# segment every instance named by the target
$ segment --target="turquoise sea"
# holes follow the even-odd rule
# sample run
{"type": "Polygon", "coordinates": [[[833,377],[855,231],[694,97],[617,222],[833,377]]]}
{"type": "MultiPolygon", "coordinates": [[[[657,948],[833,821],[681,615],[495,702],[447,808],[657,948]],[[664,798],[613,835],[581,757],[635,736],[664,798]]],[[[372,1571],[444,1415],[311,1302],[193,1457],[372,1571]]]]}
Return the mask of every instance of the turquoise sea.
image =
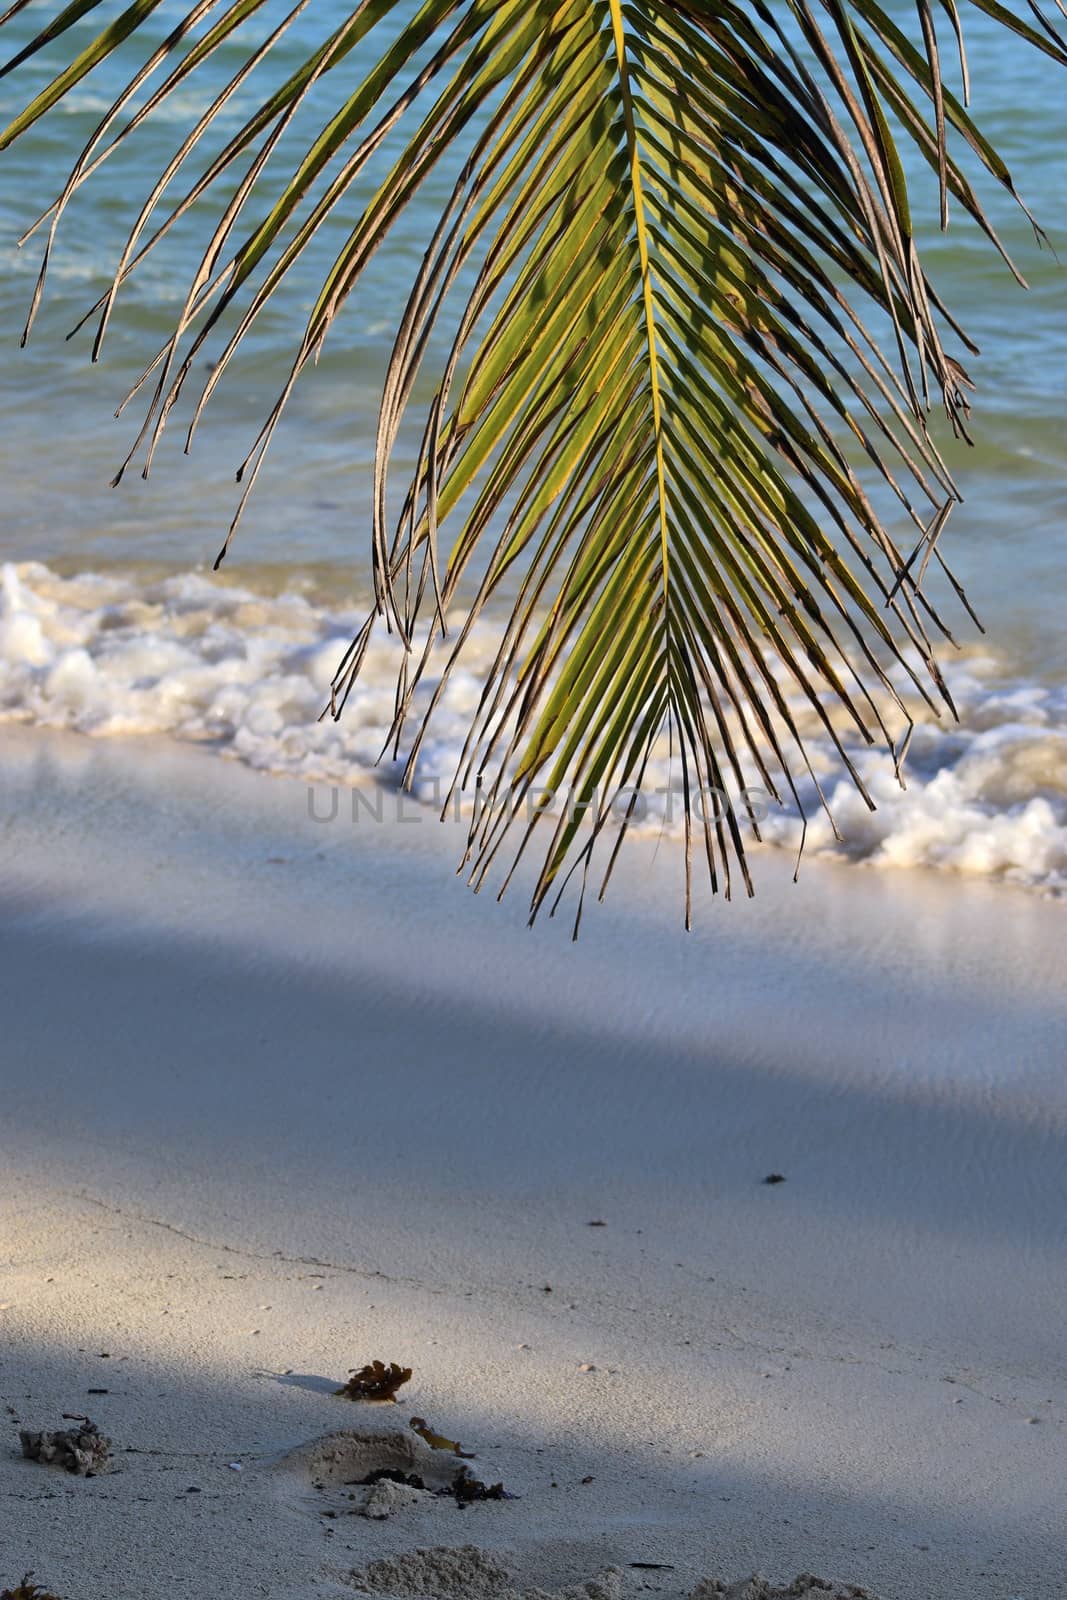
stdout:
{"type": "MultiPolygon", "coordinates": [[[[0,715],[95,733],[212,739],[240,758],[273,771],[342,778],[368,761],[391,697],[387,651],[340,730],[314,724],[325,682],[368,584],[370,472],[379,384],[396,320],[450,178],[441,170],[409,210],[336,326],[320,365],[301,382],[220,583],[208,575],[237,498],[232,478],[287,370],[292,343],[343,228],[335,219],[213,401],[190,458],[182,456],[183,427],[168,432],[148,483],[131,471],[117,490],[107,484],[137,432],[136,404],[117,422],[111,412],[168,332],[192,264],[195,235],[185,228],[127,287],[99,364],[89,365],[90,332],[63,338],[108,284],[127,219],[213,86],[210,80],[153,119],[72,203],[50,269],[46,299],[27,349],[17,348],[40,259],[40,235],[19,250],[16,239],[49,203],[121,80],[111,65],[0,159],[0,465],[4,490],[0,561],[7,563],[0,609],[0,715]]],[[[990,213],[1031,287],[1024,293],[980,234],[957,212],[947,236],[938,233],[932,182],[916,171],[926,265],[982,354],[974,362],[973,449],[949,443],[946,452],[966,497],[950,522],[945,550],[988,629],[984,640],[964,625],[955,677],[962,726],[922,729],[912,745],[913,783],[902,800],[881,757],[864,768],[881,804],[874,823],[840,792],[849,855],[883,864],[939,866],[1000,876],[1055,892],[1067,883],[1067,263],[1067,189],[1067,82],[1062,71],[963,3],[975,111],[1054,247],[1039,249],[1028,221],[990,181],[982,189],[990,213]]],[[[254,92],[292,68],[349,8],[342,0],[310,0],[254,92]]],[[[455,688],[428,759],[447,763],[477,684],[479,650],[455,688]]],[[[3,120],[48,78],[37,61],[0,85],[3,120]]],[[[34,2],[8,28],[8,52],[55,8],[34,2]]],[[[344,86],[325,83],[303,126],[332,111],[344,86]]],[[[167,1],[153,26],[161,34],[185,9],[167,1]]],[[[896,5],[902,25],[917,32],[913,9],[896,5]]],[[[219,66],[232,72],[239,50],[234,43],[219,66]]],[[[777,836],[792,839],[796,824],[783,817],[777,836]]],[[[228,109],[222,132],[233,131],[238,108],[228,109]]]]}

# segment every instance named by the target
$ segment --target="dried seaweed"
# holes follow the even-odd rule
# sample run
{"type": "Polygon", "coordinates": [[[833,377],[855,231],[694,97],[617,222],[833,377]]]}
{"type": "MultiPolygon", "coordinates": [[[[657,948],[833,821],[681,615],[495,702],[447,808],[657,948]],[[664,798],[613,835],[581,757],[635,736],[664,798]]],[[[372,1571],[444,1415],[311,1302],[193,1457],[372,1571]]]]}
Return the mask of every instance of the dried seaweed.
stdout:
{"type": "Polygon", "coordinates": [[[394,1363],[386,1365],[378,1359],[359,1369],[353,1369],[346,1383],[336,1391],[337,1395],[356,1401],[396,1402],[396,1391],[411,1379],[414,1370],[394,1363]]]}
{"type": "Polygon", "coordinates": [[[107,1468],[111,1443],[88,1417],[64,1414],[64,1419],[79,1425],[70,1429],[51,1431],[20,1430],[20,1439],[23,1455],[42,1464],[59,1466],[74,1474],[89,1477],[107,1468]]]}
{"type": "Polygon", "coordinates": [[[460,1467],[450,1487],[442,1492],[454,1498],[462,1506],[476,1501],[512,1499],[516,1497],[504,1490],[503,1484],[499,1482],[490,1486],[473,1477],[467,1467],[460,1467]]]}
{"type": "Polygon", "coordinates": [[[462,1459],[475,1459],[474,1453],[464,1451],[459,1443],[433,1431],[425,1420],[419,1417],[411,1417],[409,1425],[432,1450],[449,1452],[462,1459]]]}
{"type": "Polygon", "coordinates": [[[431,1489],[420,1474],[406,1473],[399,1469],[383,1467],[372,1470],[360,1479],[352,1480],[352,1487],[371,1487],[384,1482],[394,1483],[413,1489],[430,1492],[438,1497],[455,1499],[461,1506],[477,1501],[515,1499],[514,1495],[505,1490],[502,1483],[487,1485],[472,1476],[469,1469],[465,1466],[459,1468],[450,1484],[441,1488],[431,1489]]]}
{"type": "Polygon", "coordinates": [[[353,1481],[358,1486],[373,1486],[382,1482],[391,1482],[411,1488],[425,1491],[428,1487],[422,1477],[417,1474],[407,1474],[399,1469],[382,1467],[373,1470],[364,1477],[353,1481]]]}
{"type": "Polygon", "coordinates": [[[13,1589],[5,1589],[0,1596],[0,1600],[58,1600],[55,1596],[47,1592],[41,1587],[30,1582],[33,1575],[31,1570],[25,1574],[19,1584],[13,1589]]]}

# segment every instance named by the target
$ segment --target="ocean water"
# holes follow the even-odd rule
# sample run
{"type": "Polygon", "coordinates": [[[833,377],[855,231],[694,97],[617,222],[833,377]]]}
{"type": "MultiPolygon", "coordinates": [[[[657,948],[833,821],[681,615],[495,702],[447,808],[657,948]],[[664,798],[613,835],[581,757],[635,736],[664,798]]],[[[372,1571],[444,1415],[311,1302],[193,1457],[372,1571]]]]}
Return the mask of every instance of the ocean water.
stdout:
{"type": "MultiPolygon", "coordinates": [[[[137,433],[136,403],[116,422],[111,413],[167,333],[190,270],[196,233],[179,228],[167,249],[127,286],[99,364],[89,365],[90,332],[64,337],[108,284],[126,221],[210,90],[188,94],[147,126],[73,202],[50,268],[47,295],[27,349],[16,348],[40,261],[40,235],[19,250],[16,239],[50,202],[121,79],[110,66],[0,159],[0,460],[4,495],[0,534],[0,716],[115,737],[154,733],[196,740],[265,770],[345,783],[358,781],[378,756],[391,712],[395,655],[383,639],[340,724],[317,722],[331,674],[369,595],[371,461],[380,381],[398,315],[450,177],[437,173],[405,216],[334,330],[320,364],[300,383],[221,578],[209,571],[237,500],[233,476],[286,372],[293,339],[344,227],[333,221],[215,397],[188,459],[179,420],[165,438],[148,483],[132,470],[117,490],[107,484],[137,433]]],[[[981,191],[999,231],[1031,286],[1025,294],[965,218],[940,235],[928,178],[918,204],[926,264],[982,354],[968,365],[978,384],[971,421],[976,447],[948,444],[946,453],[965,495],[945,534],[945,550],[987,627],[984,638],[960,621],[961,652],[942,653],[961,723],[921,723],[909,750],[907,791],[900,793],[885,753],[853,752],[879,808],[868,813],[813,730],[815,772],[827,788],[843,843],[815,819],[807,846],[878,865],[937,867],[998,877],[1053,893],[1067,884],[1067,272],[1005,195],[987,182],[981,191]]],[[[1067,262],[1067,102],[1063,72],[964,4],[975,112],[1060,255],[1067,262]]],[[[490,616],[450,689],[422,763],[431,779],[450,774],[496,633],[490,616]]],[[[265,71],[261,88],[291,69],[349,8],[340,0],[312,0],[265,71]]],[[[12,113],[48,76],[37,62],[0,84],[0,116],[12,113]]],[[[771,814],[764,828],[774,842],[795,845],[800,825],[790,813],[771,814]]],[[[52,10],[35,2],[7,30],[10,49],[52,10]]],[[[397,456],[398,481],[418,439],[418,405],[397,456]]],[[[325,86],[304,127],[333,110],[342,88],[325,86]]],[[[185,9],[167,2],[159,26],[170,25],[185,9]]],[[[647,825],[673,826],[653,803],[647,825]]],[[[897,6],[902,25],[916,30],[911,8],[897,6]]],[[[655,778],[670,781],[667,753],[655,778]]]]}

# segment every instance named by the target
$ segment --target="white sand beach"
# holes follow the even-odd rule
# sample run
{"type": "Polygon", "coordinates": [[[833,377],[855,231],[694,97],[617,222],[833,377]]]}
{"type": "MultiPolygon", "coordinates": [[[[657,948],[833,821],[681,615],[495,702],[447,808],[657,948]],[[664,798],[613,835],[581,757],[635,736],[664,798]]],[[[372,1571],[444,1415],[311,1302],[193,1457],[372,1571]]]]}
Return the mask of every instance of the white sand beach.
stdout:
{"type": "Polygon", "coordinates": [[[636,842],[574,948],[568,921],[526,929],[521,886],[499,907],[452,878],[460,830],[420,821],[314,823],[299,781],[267,777],[192,748],[3,729],[2,1237],[0,1241],[0,1589],[25,1572],[69,1600],[344,1596],[362,1583],[380,1593],[501,1594],[534,1586],[553,1591],[619,1569],[591,1593],[688,1597],[701,1580],[818,1573],[892,1600],[1052,1600],[1067,1574],[1067,1389],[1062,1329],[1067,1290],[1067,1007],[1062,906],[988,883],[807,862],[795,887],[784,853],[758,852],[755,902],[699,902],[692,936],[679,927],[677,846],[636,842]],[[338,1429],[403,1428],[414,1414],[476,1454],[476,1474],[520,1498],[466,1507],[417,1495],[385,1521],[369,1520],[292,1451],[338,1429]],[[59,1428],[62,1413],[89,1414],[113,1442],[113,1470],[85,1479],[21,1458],[17,1430],[59,1428]],[[397,1407],[353,1405],[331,1394],[350,1369],[378,1357],[414,1368],[397,1407]],[[470,1546],[484,1555],[426,1562],[413,1551],[470,1546]]]}
{"type": "Polygon", "coordinates": [[[1067,123],[1067,2],[513,5],[506,0],[11,2],[0,14],[0,1203],[0,1600],[1067,1600],[1067,123]],[[502,904],[493,898],[525,830],[510,832],[478,897],[457,873],[468,822],[433,813],[458,775],[466,794],[633,812],[604,905],[608,828],[574,944],[575,897],[526,926],[547,829],[531,841],[502,904]],[[713,899],[695,833],[693,932],[683,930],[685,824],[713,811],[746,847],[757,898],[713,899]],[[372,1363],[391,1365],[397,1404],[337,1392],[372,1363]]]}

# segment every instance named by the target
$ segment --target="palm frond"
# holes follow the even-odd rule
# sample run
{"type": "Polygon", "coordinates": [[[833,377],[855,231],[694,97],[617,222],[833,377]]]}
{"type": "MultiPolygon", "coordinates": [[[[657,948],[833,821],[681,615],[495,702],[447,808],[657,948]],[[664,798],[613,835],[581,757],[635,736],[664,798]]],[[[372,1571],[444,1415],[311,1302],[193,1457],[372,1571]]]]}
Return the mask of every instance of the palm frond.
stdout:
{"type": "MultiPolygon", "coordinates": [[[[376,620],[397,632],[405,650],[388,748],[406,750],[409,782],[447,679],[494,596],[511,601],[454,782],[479,794],[465,856],[475,885],[487,882],[505,838],[548,835],[530,913],[580,877],[579,901],[621,793],[631,796],[602,881],[606,883],[656,742],[668,737],[685,798],[687,921],[693,846],[702,848],[714,888],[748,876],[741,819],[701,808],[701,794],[758,782],[778,800],[810,769],[802,723],[822,727],[861,793],[843,730],[902,759],[886,708],[910,731],[903,682],[932,709],[953,709],[933,643],[952,634],[922,582],[936,568],[967,605],[942,556],[941,532],[959,494],[930,430],[935,400],[956,433],[967,438],[970,342],[927,278],[915,240],[903,151],[915,150],[937,186],[942,227],[954,201],[1006,257],[955,143],[1014,196],[1013,176],[971,116],[961,3],[942,0],[962,74],[962,98],[948,86],[932,0],[917,0],[915,38],[875,0],[487,0],[363,0],[280,86],[262,98],[256,74],[309,0],[274,22],[260,0],[200,0],[150,51],[93,131],[44,223],[49,239],[28,322],[38,308],[54,234],[73,195],[244,26],[261,32],[147,193],[107,291],[92,309],[97,355],[123,285],[181,218],[217,195],[215,219],[172,334],[130,393],[147,396],[145,419],[126,465],[142,454],[146,474],[163,429],[211,334],[231,328],[192,412],[188,441],[234,355],[328,216],[350,223],[306,321],[287,379],[238,475],[244,486],[223,559],[291,392],[401,215],[441,163],[455,178],[399,320],[378,417],[372,527],[375,610],[339,666],[328,710],[338,716],[357,679],[376,620]],[[388,471],[403,419],[443,318],[451,329],[412,478],[393,507],[388,471]],[[198,171],[193,157],[224,106],[241,107],[242,125],[198,171]],[[292,158],[296,113],[335,97],[315,140],[292,158]],[[855,463],[858,451],[899,509],[892,526],[877,510],[855,463]],[[394,158],[356,215],[354,187],[390,143],[394,158]],[[427,715],[409,731],[415,692],[444,653],[427,715]],[[337,72],[359,44],[383,38],[370,70],[337,72]],[[288,171],[273,204],[261,203],[263,172],[288,171]]],[[[1,69],[11,72],[96,14],[101,26],[0,135],[2,150],[151,23],[160,0],[138,0],[114,16],[105,0],[73,0],[1,69]]],[[[1057,27],[1034,0],[1024,16],[994,0],[965,1],[1063,65],[1067,51],[1057,27]]]]}

